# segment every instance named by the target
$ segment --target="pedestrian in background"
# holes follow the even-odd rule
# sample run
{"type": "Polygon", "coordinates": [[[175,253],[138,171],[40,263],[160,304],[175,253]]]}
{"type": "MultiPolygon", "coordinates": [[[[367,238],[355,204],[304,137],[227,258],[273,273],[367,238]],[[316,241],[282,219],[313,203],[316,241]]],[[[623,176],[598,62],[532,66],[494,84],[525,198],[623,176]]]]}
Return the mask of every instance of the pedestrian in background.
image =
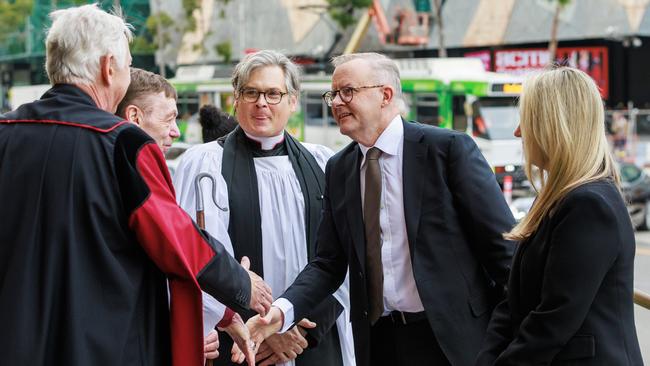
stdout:
{"type": "Polygon", "coordinates": [[[210,142],[228,134],[236,128],[238,124],[237,120],[231,115],[212,105],[205,105],[199,109],[199,120],[202,130],[202,139],[204,143],[210,142]]]}
{"type": "Polygon", "coordinates": [[[530,181],[538,174],[542,177],[538,196],[529,213],[505,238],[520,241],[515,255],[509,280],[507,297],[495,310],[477,365],[643,365],[635,328],[633,302],[633,274],[635,243],[633,228],[619,189],[619,177],[607,143],[604,120],[604,109],[598,87],[588,75],[576,69],[561,67],[543,72],[526,80],[520,102],[520,125],[514,133],[523,139],[526,163],[526,171],[530,181]]]}

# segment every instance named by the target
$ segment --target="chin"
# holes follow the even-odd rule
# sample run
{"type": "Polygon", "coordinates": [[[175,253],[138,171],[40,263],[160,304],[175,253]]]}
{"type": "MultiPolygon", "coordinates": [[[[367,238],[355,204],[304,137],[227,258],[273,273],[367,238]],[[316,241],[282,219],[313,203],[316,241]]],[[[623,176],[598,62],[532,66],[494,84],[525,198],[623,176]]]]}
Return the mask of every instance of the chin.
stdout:
{"type": "Polygon", "coordinates": [[[353,126],[350,125],[350,123],[345,123],[338,122],[339,129],[341,134],[348,136],[350,136],[351,132],[352,134],[354,130],[353,126]]]}

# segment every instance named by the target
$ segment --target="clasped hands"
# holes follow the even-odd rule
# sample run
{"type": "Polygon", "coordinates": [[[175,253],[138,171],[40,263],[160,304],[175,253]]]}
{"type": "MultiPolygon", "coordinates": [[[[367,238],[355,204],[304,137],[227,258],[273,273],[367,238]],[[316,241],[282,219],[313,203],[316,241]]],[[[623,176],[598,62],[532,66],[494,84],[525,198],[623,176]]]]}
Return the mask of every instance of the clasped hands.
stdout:
{"type": "MultiPolygon", "coordinates": [[[[281,329],[284,320],[282,312],[277,307],[272,307],[265,317],[258,315],[249,319],[246,324],[250,334],[251,344],[255,353],[255,361],[260,362],[259,366],[273,365],[279,363],[287,362],[294,359],[306,349],[308,345],[306,337],[306,329],[314,328],[317,325],[307,319],[302,319],[296,326],[284,333],[280,334],[276,333],[281,329]]],[[[249,358],[245,353],[241,351],[240,345],[234,343],[232,351],[232,362],[240,363],[249,358]]]]}
{"type": "MultiPolygon", "coordinates": [[[[276,307],[271,307],[272,295],[270,287],[256,274],[250,270],[250,260],[243,256],[241,264],[248,272],[251,282],[251,293],[250,308],[261,314],[253,317],[245,324],[239,314],[235,314],[230,325],[219,330],[226,331],[234,341],[231,360],[237,363],[241,363],[246,359],[248,366],[254,366],[256,362],[261,362],[260,366],[271,365],[295,359],[308,345],[305,329],[313,328],[317,325],[307,319],[301,320],[294,328],[282,334],[276,334],[281,329],[284,319],[282,312],[276,307]]],[[[219,356],[218,348],[219,344],[216,332],[208,335],[204,342],[204,354],[207,359],[213,359],[219,356]]]]}

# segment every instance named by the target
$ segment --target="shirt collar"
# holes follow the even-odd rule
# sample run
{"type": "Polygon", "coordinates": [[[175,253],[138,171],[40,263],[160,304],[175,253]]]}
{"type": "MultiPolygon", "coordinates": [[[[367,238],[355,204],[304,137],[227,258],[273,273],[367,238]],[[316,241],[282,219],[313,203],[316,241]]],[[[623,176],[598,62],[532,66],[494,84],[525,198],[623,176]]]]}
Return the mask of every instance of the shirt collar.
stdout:
{"type": "Polygon", "coordinates": [[[262,150],[272,150],[279,143],[283,142],[284,138],[284,131],[280,134],[276,136],[266,137],[257,137],[250,134],[244,131],[244,132],[248,138],[259,143],[262,150]]]}
{"type": "MultiPolygon", "coordinates": [[[[399,145],[404,133],[401,116],[398,113],[391,121],[384,131],[380,134],[373,147],[379,148],[383,153],[394,156],[398,154],[399,145]]],[[[366,153],[372,147],[367,147],[359,143],[359,146],[365,160],[366,153]]]]}

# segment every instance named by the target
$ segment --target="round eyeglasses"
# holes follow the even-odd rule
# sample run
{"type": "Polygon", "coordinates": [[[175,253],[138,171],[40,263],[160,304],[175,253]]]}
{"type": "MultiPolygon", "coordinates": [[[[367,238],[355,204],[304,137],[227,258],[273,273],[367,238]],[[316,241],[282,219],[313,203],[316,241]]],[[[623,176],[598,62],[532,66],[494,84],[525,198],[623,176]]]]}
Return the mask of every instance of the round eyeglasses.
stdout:
{"type": "Polygon", "coordinates": [[[322,96],[328,106],[332,106],[334,100],[338,94],[343,102],[347,104],[351,102],[353,98],[355,92],[359,92],[364,89],[377,88],[385,86],[383,85],[370,85],[372,86],[349,87],[345,87],[338,90],[333,90],[325,92],[322,96]]]}
{"type": "Polygon", "coordinates": [[[271,89],[264,92],[251,88],[245,88],[240,91],[240,97],[245,101],[250,103],[254,103],[258,101],[260,95],[264,95],[264,99],[268,104],[273,105],[279,104],[281,102],[284,95],[288,94],[287,92],[283,92],[279,90],[275,89],[271,89]]]}

